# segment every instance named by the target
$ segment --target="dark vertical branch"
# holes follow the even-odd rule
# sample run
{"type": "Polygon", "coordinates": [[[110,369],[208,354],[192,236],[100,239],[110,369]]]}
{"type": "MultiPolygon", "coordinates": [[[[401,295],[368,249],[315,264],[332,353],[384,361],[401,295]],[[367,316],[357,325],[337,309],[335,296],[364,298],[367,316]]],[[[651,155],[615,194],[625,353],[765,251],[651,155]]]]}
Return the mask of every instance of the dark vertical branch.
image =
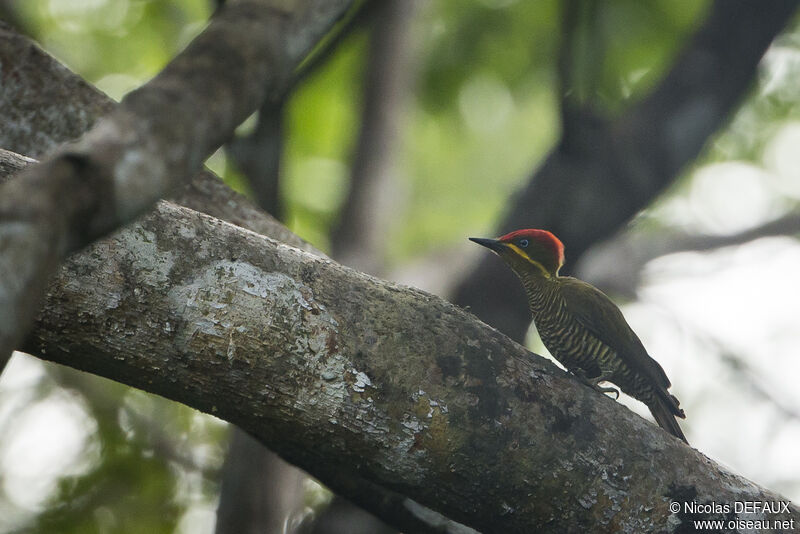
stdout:
{"type": "Polygon", "coordinates": [[[594,0],[567,0],[562,4],[561,41],[558,57],[556,61],[557,80],[562,121],[565,131],[575,127],[575,119],[579,118],[581,109],[590,109],[599,87],[602,74],[604,52],[600,35],[600,25],[597,20],[598,16],[598,2],[594,0]]]}
{"type": "Polygon", "coordinates": [[[403,115],[414,75],[412,52],[410,47],[411,27],[417,5],[415,0],[390,0],[382,3],[374,19],[375,25],[370,37],[368,62],[366,74],[362,121],[354,161],[349,191],[341,212],[340,220],[332,239],[334,256],[342,263],[375,274],[382,273],[382,241],[387,232],[392,212],[393,177],[395,158],[400,139],[403,115]]]}
{"type": "Polygon", "coordinates": [[[20,16],[17,4],[17,0],[0,0],[0,20],[8,24],[21,33],[26,34],[30,34],[30,29],[24,20],[20,16]]]}
{"type": "Polygon", "coordinates": [[[267,99],[259,109],[256,127],[251,134],[234,138],[227,146],[227,150],[238,169],[248,180],[256,202],[260,207],[281,221],[283,211],[279,193],[280,173],[280,162],[283,150],[283,128],[286,101],[284,97],[277,100],[267,99]]]}
{"type": "Polygon", "coordinates": [[[297,517],[302,512],[303,502],[303,473],[286,463],[256,440],[234,426],[231,436],[231,442],[223,470],[220,498],[217,513],[216,533],[243,534],[281,534],[293,532],[293,516],[297,517]]]}
{"type": "Polygon", "coordinates": [[[381,3],[374,0],[364,0],[324,43],[311,57],[304,61],[294,74],[290,83],[280,94],[268,95],[259,110],[255,128],[251,133],[234,137],[226,146],[227,152],[240,172],[247,178],[256,201],[263,209],[280,220],[283,218],[283,208],[280,199],[280,173],[283,148],[284,121],[287,102],[295,88],[304,81],[331,57],[338,50],[341,43],[357,29],[366,24],[376,12],[376,7],[381,3]]]}

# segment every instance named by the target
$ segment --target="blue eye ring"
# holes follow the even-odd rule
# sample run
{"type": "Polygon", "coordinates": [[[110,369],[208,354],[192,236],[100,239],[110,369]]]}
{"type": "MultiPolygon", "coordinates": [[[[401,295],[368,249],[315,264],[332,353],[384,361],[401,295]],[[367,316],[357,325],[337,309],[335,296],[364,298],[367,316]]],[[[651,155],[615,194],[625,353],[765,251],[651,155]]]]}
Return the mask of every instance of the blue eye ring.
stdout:
{"type": "Polygon", "coordinates": [[[522,239],[518,241],[520,247],[525,248],[529,245],[529,241],[526,239],[522,239]]]}

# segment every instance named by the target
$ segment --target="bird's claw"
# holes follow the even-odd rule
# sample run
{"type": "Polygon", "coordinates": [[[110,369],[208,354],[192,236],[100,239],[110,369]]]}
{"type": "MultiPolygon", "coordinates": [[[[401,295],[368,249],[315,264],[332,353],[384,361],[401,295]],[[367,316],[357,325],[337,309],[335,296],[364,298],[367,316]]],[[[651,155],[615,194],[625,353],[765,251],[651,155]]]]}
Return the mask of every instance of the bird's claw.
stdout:
{"type": "Polygon", "coordinates": [[[580,378],[582,378],[586,384],[594,389],[599,392],[604,393],[613,393],[615,397],[615,400],[619,400],[620,392],[617,388],[610,386],[600,386],[599,383],[605,381],[607,381],[610,377],[606,375],[602,375],[589,379],[584,375],[580,378]]]}
{"type": "Polygon", "coordinates": [[[607,387],[597,385],[593,385],[594,389],[604,394],[607,393],[613,393],[615,397],[615,400],[619,400],[620,392],[617,388],[609,386],[607,387]]]}

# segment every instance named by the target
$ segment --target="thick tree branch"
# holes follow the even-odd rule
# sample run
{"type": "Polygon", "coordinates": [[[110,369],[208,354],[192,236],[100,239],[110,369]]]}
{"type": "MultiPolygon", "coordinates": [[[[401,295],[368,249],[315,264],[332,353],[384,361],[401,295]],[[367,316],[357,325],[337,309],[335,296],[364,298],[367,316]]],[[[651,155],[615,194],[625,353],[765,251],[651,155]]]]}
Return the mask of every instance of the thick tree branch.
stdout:
{"type": "Polygon", "coordinates": [[[645,231],[626,231],[588,250],[577,265],[576,270],[581,277],[607,292],[630,298],[635,298],[645,266],[648,262],[665,255],[681,252],[698,252],[709,251],[725,247],[744,244],[764,237],[793,236],[800,234],[800,212],[791,212],[764,224],[737,233],[722,235],[689,234],[685,232],[666,229],[653,232],[645,231]],[[625,258],[625,262],[620,262],[618,258],[625,258]]]}
{"type": "MultiPolygon", "coordinates": [[[[517,228],[530,227],[547,228],[560,237],[567,247],[568,262],[572,264],[593,244],[610,236],[665,188],[688,162],[696,157],[710,135],[720,127],[751,85],[758,63],[768,46],[785,25],[798,6],[797,0],[782,0],[766,3],[759,0],[716,0],[706,20],[660,85],[646,98],[621,117],[611,120],[601,119],[586,111],[580,115],[580,131],[565,131],[561,141],[523,190],[514,197],[512,209],[499,226],[498,235],[517,228]]],[[[512,272],[487,255],[457,290],[455,300],[515,339],[523,339],[530,320],[524,296],[512,272]]]]}
{"type": "MultiPolygon", "coordinates": [[[[353,160],[348,192],[340,212],[338,223],[331,236],[332,255],[338,262],[371,275],[380,276],[384,270],[385,237],[391,214],[395,156],[401,126],[400,121],[413,76],[411,65],[410,36],[412,23],[417,7],[417,0],[372,0],[365,20],[371,23],[363,87],[361,125],[353,160]]],[[[322,534],[340,531],[389,534],[396,532],[379,519],[337,495],[326,509],[316,519],[311,534],[322,534]]],[[[385,510],[380,517],[392,518],[397,516],[396,509],[409,513],[403,495],[395,495],[387,500],[382,495],[379,501],[385,510]]],[[[415,531],[413,525],[392,519],[392,523],[406,531],[415,531]]],[[[460,526],[441,518],[443,527],[457,533],[460,526]]],[[[365,496],[374,492],[370,487],[365,496]]]]}
{"type": "Polygon", "coordinates": [[[0,198],[0,354],[4,357],[15,348],[36,308],[45,283],[65,254],[133,219],[197,171],[207,156],[231,135],[235,127],[258,107],[268,93],[280,91],[304,56],[344,12],[350,3],[346,0],[319,0],[289,3],[276,0],[231,0],[218,12],[206,30],[151,81],[126,96],[122,103],[80,140],[2,187],[0,198]]]}
{"type": "Polygon", "coordinates": [[[310,472],[341,494],[374,511],[377,506],[363,499],[364,485],[351,482],[354,478],[411,498],[485,532],[564,532],[613,529],[623,532],[675,531],[691,523],[688,514],[669,515],[668,501],[731,502],[738,500],[775,500],[779,497],[731,474],[616,403],[590,390],[462,311],[433,296],[380,281],[217,220],[168,203],[159,203],[156,211],[141,222],[72,257],[51,286],[45,310],[25,348],[34,354],[141,388],[222,417],[247,430],[285,458],[310,472]]]}
{"type": "MultiPolygon", "coordinates": [[[[14,72],[15,84],[0,84],[0,113],[5,118],[0,124],[0,145],[37,156],[50,151],[60,143],[79,136],[101,116],[113,108],[114,102],[78,77],[39,48],[27,38],[12,31],[0,31],[0,62],[14,72]]],[[[249,200],[234,192],[210,172],[205,171],[198,174],[173,198],[175,202],[299,248],[322,255],[270,216],[253,205],[249,200]]],[[[373,500],[381,514],[406,530],[423,533],[460,532],[459,525],[415,503],[374,486],[366,497],[373,500]]],[[[35,160],[0,150],[0,180],[20,170],[35,160]]],[[[366,487],[363,483],[351,482],[352,487],[366,487]]]]}
{"type": "MultiPolygon", "coordinates": [[[[453,521],[403,496],[355,476],[348,479],[340,478],[339,483],[348,487],[350,493],[359,495],[359,502],[368,503],[366,507],[397,527],[410,532],[417,532],[421,534],[438,534],[444,532],[451,534],[469,534],[471,529],[453,521]]],[[[323,254],[295,235],[267,214],[252,207],[246,201],[241,203],[243,214],[231,213],[228,209],[216,210],[212,204],[212,211],[218,211],[224,216],[230,216],[230,220],[225,221],[295,247],[323,258],[323,254]]],[[[189,188],[177,197],[184,205],[189,206],[194,203],[204,206],[206,201],[224,200],[230,190],[209,172],[199,174],[194,182],[202,182],[203,189],[198,193],[194,187],[189,188]]],[[[0,148],[0,185],[13,175],[37,161],[0,148]]],[[[162,224],[169,224],[164,219],[162,224]]]]}
{"type": "MultiPolygon", "coordinates": [[[[58,145],[78,137],[91,127],[99,118],[115,108],[115,102],[73,73],[37,46],[28,38],[0,25],[0,63],[14,83],[0,83],[0,147],[15,152],[37,158],[56,149],[58,145]]],[[[176,193],[171,199],[180,204],[301,248],[310,249],[303,241],[244,197],[231,190],[210,172],[203,171],[193,177],[192,181],[176,193]]],[[[21,160],[17,154],[5,155],[0,151],[0,166],[9,165],[8,170],[19,170],[26,164],[35,160],[21,160]]]]}

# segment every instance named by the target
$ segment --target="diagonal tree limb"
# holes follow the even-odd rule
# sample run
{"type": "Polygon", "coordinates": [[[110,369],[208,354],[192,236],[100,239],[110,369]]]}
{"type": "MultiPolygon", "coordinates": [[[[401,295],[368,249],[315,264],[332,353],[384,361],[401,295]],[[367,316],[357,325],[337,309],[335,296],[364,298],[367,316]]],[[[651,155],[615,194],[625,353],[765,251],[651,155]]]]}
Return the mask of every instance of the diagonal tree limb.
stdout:
{"type": "MultiPolygon", "coordinates": [[[[0,147],[38,159],[53,151],[61,144],[77,138],[87,131],[100,117],[111,112],[117,104],[101,92],[71,72],[27,37],[19,34],[0,24],[0,64],[13,82],[0,84],[0,147]]],[[[312,250],[310,246],[248,200],[226,186],[210,172],[204,171],[197,174],[171,198],[175,202],[251,230],[307,250],[312,250]]],[[[9,165],[8,170],[20,170],[25,163],[16,153],[0,159],[0,165],[9,165]]]]}
{"type": "MultiPolygon", "coordinates": [[[[17,149],[33,155],[40,155],[50,151],[59,144],[78,136],[115,105],[113,101],[75,75],[25,37],[14,32],[0,28],[0,63],[12,68],[16,85],[0,84],[0,113],[5,118],[0,125],[0,145],[17,149]]],[[[172,200],[180,204],[318,255],[323,255],[242,196],[232,191],[210,172],[204,171],[194,176],[191,182],[180,190],[172,200]]],[[[374,499],[383,517],[393,517],[395,523],[410,531],[425,533],[450,532],[461,532],[459,525],[423,507],[395,497],[378,487],[372,487],[369,498],[374,499]],[[395,510],[389,509],[392,504],[403,505],[395,510]]],[[[0,150],[0,179],[21,170],[34,160],[0,150]]],[[[367,487],[360,483],[353,483],[353,487],[367,487]]]]}
{"type": "MultiPolygon", "coordinates": [[[[689,512],[683,503],[778,501],[780,497],[728,472],[620,405],[573,380],[549,362],[531,354],[465,312],[431,295],[386,283],[232,225],[169,203],[159,203],[155,213],[72,257],[50,287],[48,300],[33,335],[23,348],[33,354],[159,394],[233,422],[340,493],[385,518],[374,488],[402,495],[486,532],[679,531],[691,528],[693,519],[732,519],[727,514],[689,512]],[[684,507],[677,514],[668,512],[671,500],[684,507]]],[[[798,520],[799,510],[790,506],[787,513],[770,514],[769,520],[798,520]]],[[[753,514],[736,514],[735,519],[757,519],[753,514]]]]}
{"type": "MultiPolygon", "coordinates": [[[[578,120],[570,122],[581,127],[563,133],[561,141],[524,188],[513,197],[510,211],[500,224],[497,235],[522,227],[538,227],[550,229],[565,242],[569,268],[594,243],[609,237],[670,184],[682,169],[697,156],[708,139],[725,121],[752,83],[758,63],[769,45],[790,19],[799,4],[794,0],[782,0],[766,3],[756,0],[716,0],[707,18],[661,83],[644,99],[619,118],[604,120],[583,109],[578,120]]],[[[523,339],[530,320],[524,296],[513,273],[487,255],[456,290],[454,300],[517,340],[523,339]]]]}
{"type": "Polygon", "coordinates": [[[692,234],[681,231],[665,229],[654,232],[646,231],[626,231],[589,249],[575,268],[581,277],[607,292],[630,298],[635,298],[646,264],[659,257],[670,254],[682,252],[699,252],[710,251],[725,247],[745,244],[761,238],[782,236],[795,237],[800,233],[800,212],[791,212],[758,226],[731,234],[719,235],[692,234]],[[625,262],[621,263],[618,258],[625,258],[625,262]]]}
{"type": "MultiPolygon", "coordinates": [[[[424,293],[386,283],[217,220],[168,203],[159,203],[156,211],[140,223],[72,257],[50,288],[48,303],[25,349],[42,357],[108,377],[178,401],[229,420],[354,502],[381,513],[346,481],[359,480],[401,494],[478,529],[488,532],[677,531],[690,527],[692,519],[719,517],[713,514],[669,513],[669,502],[776,501],[780,498],[723,469],[615,402],[596,393],[452,305],[424,293]]],[[[799,511],[791,506],[788,513],[770,515],[770,520],[798,518],[799,511]]]]}
{"type": "Polygon", "coordinates": [[[346,10],[350,2],[344,0],[285,2],[278,0],[231,0],[219,11],[206,29],[153,80],[124,97],[123,102],[79,141],[25,172],[0,190],[0,356],[7,357],[24,334],[35,311],[46,281],[64,256],[141,214],[200,169],[205,158],[231,135],[235,127],[258,107],[268,94],[281,90],[305,55],[346,10]]]}
{"type": "MultiPolygon", "coordinates": [[[[337,482],[340,487],[346,487],[348,492],[343,495],[359,495],[358,502],[394,525],[407,531],[423,534],[438,534],[444,532],[452,534],[473,534],[471,529],[453,521],[389,489],[378,486],[355,475],[349,478],[342,476],[337,482]]],[[[287,243],[294,247],[327,261],[323,254],[290,232],[266,213],[256,210],[248,216],[235,218],[240,224],[235,225],[283,243],[287,243]]],[[[0,149],[0,185],[22,169],[37,162],[29,158],[0,149]]],[[[198,200],[191,196],[192,191],[188,190],[185,195],[177,197],[186,204],[190,204],[198,200]]],[[[218,185],[221,190],[227,190],[227,187],[217,181],[209,180],[205,185],[218,185]]],[[[168,218],[158,218],[157,224],[170,225],[168,218]]],[[[199,202],[215,198],[213,190],[209,197],[200,197],[199,202]]],[[[114,261],[122,262],[131,261],[131,257],[121,257],[114,261]]],[[[144,262],[152,261],[158,263],[159,259],[154,255],[144,262]]],[[[133,229],[123,231],[138,233],[138,226],[134,224],[133,229]]],[[[60,281],[56,280],[53,285],[58,286],[60,281]]],[[[181,231],[191,233],[190,228],[181,231]]],[[[126,271],[126,267],[122,265],[121,270],[126,271]]],[[[33,353],[40,356],[44,353],[33,353]]]]}

